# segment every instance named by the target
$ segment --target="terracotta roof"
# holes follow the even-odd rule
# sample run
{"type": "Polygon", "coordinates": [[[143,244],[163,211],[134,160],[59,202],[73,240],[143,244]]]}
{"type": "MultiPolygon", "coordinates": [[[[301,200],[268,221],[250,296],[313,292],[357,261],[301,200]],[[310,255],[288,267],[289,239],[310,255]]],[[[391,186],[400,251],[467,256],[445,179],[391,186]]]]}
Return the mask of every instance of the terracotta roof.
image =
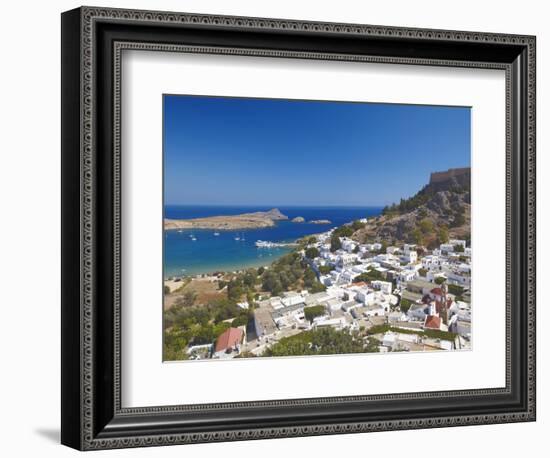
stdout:
{"type": "Polygon", "coordinates": [[[215,352],[225,351],[229,348],[233,348],[234,347],[241,342],[243,335],[243,331],[238,328],[229,328],[221,334],[216,341],[215,352]]]}
{"type": "Polygon", "coordinates": [[[441,288],[433,288],[431,291],[432,294],[442,296],[443,294],[443,292],[441,288]]]}
{"type": "Polygon", "coordinates": [[[434,329],[440,330],[441,321],[441,318],[437,316],[433,315],[431,315],[426,317],[424,325],[425,328],[434,329]]]}

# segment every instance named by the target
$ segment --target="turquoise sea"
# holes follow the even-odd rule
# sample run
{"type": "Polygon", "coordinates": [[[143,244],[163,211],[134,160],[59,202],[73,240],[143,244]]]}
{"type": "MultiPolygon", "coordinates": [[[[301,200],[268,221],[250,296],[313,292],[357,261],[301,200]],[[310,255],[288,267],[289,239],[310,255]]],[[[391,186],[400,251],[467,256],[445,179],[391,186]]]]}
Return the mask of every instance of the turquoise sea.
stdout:
{"type": "MultiPolygon", "coordinates": [[[[274,227],[236,231],[192,230],[173,230],[165,231],[164,240],[164,277],[192,275],[221,271],[238,270],[249,267],[267,265],[292,249],[287,247],[273,248],[259,248],[254,245],[257,240],[277,242],[292,242],[306,235],[323,232],[346,223],[357,219],[379,215],[383,207],[290,207],[278,206],[279,210],[289,217],[288,221],[277,221],[274,227]],[[322,219],[329,219],[332,224],[320,225],[307,223],[291,223],[290,219],[301,215],[306,221],[322,219]]],[[[183,219],[223,215],[233,215],[258,211],[267,211],[274,207],[183,206],[165,205],[165,218],[183,219]]]]}

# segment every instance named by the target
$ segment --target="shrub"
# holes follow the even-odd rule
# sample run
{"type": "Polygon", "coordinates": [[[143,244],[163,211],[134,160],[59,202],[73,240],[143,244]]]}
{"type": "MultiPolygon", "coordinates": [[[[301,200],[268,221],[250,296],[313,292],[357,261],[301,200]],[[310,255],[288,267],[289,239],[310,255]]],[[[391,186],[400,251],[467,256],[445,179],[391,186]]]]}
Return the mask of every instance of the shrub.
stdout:
{"type": "Polygon", "coordinates": [[[315,247],[311,247],[307,249],[306,248],[305,254],[307,258],[312,259],[313,259],[319,256],[320,254],[319,250],[315,247]]]}

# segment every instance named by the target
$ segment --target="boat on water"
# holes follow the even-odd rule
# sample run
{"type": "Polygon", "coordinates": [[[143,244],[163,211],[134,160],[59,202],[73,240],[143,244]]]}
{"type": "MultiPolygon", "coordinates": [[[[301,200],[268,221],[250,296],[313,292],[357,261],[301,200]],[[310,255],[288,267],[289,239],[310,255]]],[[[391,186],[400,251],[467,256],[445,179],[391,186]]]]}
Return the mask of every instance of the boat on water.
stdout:
{"type": "Polygon", "coordinates": [[[183,230],[179,229],[181,230],[176,231],[179,233],[183,233],[183,230]]]}
{"type": "Polygon", "coordinates": [[[218,236],[221,234],[218,232],[214,232],[213,236],[214,234],[214,236],[218,236]]]}
{"type": "Polygon", "coordinates": [[[274,248],[282,246],[285,246],[285,244],[278,243],[274,242],[258,240],[258,241],[255,242],[256,247],[261,248],[274,248]]]}
{"type": "Polygon", "coordinates": [[[192,238],[191,236],[191,240],[193,241],[196,241],[197,239],[197,238],[193,236],[192,238]]]}
{"type": "Polygon", "coordinates": [[[239,236],[235,236],[237,237],[234,237],[235,242],[236,241],[240,241],[240,237],[239,236]]]}
{"type": "Polygon", "coordinates": [[[261,248],[275,248],[284,247],[295,246],[298,244],[294,243],[286,243],[274,242],[258,240],[255,243],[256,247],[261,248]]]}

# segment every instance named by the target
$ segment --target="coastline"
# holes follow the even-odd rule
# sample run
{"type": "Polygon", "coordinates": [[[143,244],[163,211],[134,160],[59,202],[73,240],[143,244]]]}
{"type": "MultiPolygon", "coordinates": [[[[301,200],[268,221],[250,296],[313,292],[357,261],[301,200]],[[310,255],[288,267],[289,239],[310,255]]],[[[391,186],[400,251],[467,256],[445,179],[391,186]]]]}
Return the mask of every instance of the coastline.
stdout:
{"type": "Polygon", "coordinates": [[[257,268],[262,267],[267,268],[281,257],[291,252],[295,247],[283,247],[277,248],[277,252],[269,254],[261,259],[252,259],[245,261],[236,261],[236,262],[221,266],[215,270],[209,270],[198,273],[187,273],[183,271],[179,274],[170,275],[165,273],[163,281],[166,282],[170,278],[184,278],[197,279],[212,276],[218,273],[225,274],[244,271],[250,268],[257,268]]]}
{"type": "Polygon", "coordinates": [[[187,206],[167,206],[165,211],[166,219],[172,221],[185,221],[177,227],[173,226],[164,230],[164,278],[173,277],[190,277],[219,272],[232,272],[254,267],[268,266],[282,256],[293,250],[292,246],[257,247],[254,242],[263,241],[276,244],[283,243],[294,243],[305,236],[312,236],[361,218],[378,216],[383,207],[278,207],[284,216],[288,215],[287,219],[258,223],[258,219],[263,219],[269,207],[235,207],[213,206],[209,207],[187,206]],[[220,227],[218,219],[231,220],[244,216],[252,219],[255,227],[243,229],[231,225],[220,227]],[[203,222],[211,221],[204,229],[202,224],[189,224],[189,221],[203,222]],[[331,224],[315,224],[310,221],[330,220],[331,224]],[[305,221],[299,223],[291,220],[301,215],[305,221]]]}
{"type": "Polygon", "coordinates": [[[246,218],[236,217],[216,216],[214,217],[192,219],[184,220],[164,219],[164,229],[167,230],[190,229],[202,229],[223,230],[227,231],[234,230],[238,230],[264,228],[276,226],[273,220],[265,218],[246,218]]]}

